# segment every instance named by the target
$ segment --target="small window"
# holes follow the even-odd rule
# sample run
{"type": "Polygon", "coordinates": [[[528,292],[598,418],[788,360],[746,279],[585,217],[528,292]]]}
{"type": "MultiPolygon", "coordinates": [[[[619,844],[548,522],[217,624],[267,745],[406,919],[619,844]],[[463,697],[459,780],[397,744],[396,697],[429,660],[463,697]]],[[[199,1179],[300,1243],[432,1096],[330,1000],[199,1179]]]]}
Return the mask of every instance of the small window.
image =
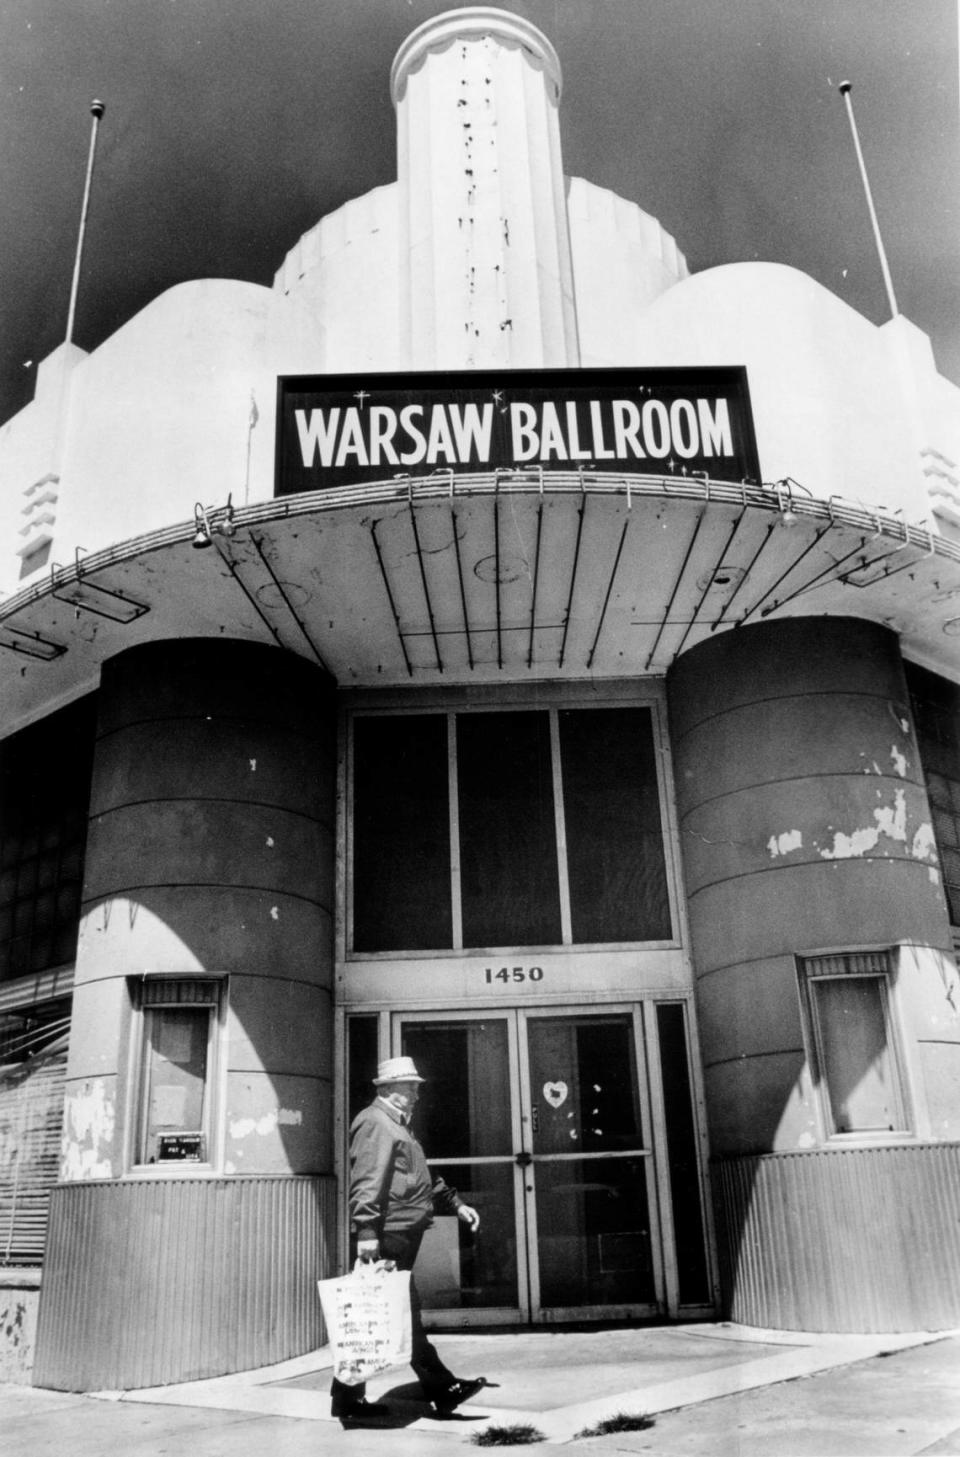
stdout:
{"type": "Polygon", "coordinates": [[[95,733],[96,699],[91,695],[0,742],[0,981],[34,974],[72,961],[76,953],[95,733]]]}
{"type": "Polygon", "coordinates": [[[890,956],[888,952],[854,952],[800,959],[808,1022],[812,1041],[811,1062],[820,1093],[827,1130],[830,1135],[871,1135],[906,1131],[907,1121],[889,1005],[890,956]]]}
{"type": "Polygon", "coordinates": [[[212,1127],[211,1105],[215,1078],[217,1034],[221,1021],[220,983],[212,980],[160,980],[138,983],[143,1033],[136,1163],[148,1165],[210,1164],[212,1127]]]}

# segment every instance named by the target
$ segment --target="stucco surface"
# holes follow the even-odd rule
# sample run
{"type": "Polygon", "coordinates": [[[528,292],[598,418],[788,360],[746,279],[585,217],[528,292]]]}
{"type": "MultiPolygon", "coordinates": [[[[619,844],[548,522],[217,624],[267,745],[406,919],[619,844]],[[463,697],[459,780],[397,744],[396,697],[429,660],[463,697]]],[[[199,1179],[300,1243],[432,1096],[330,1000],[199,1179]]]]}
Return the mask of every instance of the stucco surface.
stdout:
{"type": "MultiPolygon", "coordinates": [[[[879,329],[804,274],[778,263],[737,263],[695,274],[657,298],[645,312],[634,361],[639,364],[742,363],[747,367],[763,479],[793,478],[820,499],[837,495],[905,511],[908,521],[929,517],[930,507],[919,451],[926,445],[949,449],[939,413],[937,429],[921,428],[903,386],[897,338],[879,329]]],[[[940,389],[933,370],[912,384],[921,399],[940,389]]]]}
{"type": "MultiPolygon", "coordinates": [[[[824,1138],[812,1100],[794,959],[797,955],[918,943],[902,975],[894,962],[897,1020],[902,1019],[909,1067],[919,1064],[926,1042],[959,1042],[956,1025],[948,1026],[929,974],[939,966],[935,949],[949,946],[946,909],[895,638],[883,629],[845,620],[799,619],[750,629],[701,644],[678,661],[668,678],[680,837],[687,891],[708,1113],[714,1152],[736,1153],[812,1147],[824,1138]]],[[[926,1134],[925,1103],[916,1099],[917,1132],[926,1134]]]]}

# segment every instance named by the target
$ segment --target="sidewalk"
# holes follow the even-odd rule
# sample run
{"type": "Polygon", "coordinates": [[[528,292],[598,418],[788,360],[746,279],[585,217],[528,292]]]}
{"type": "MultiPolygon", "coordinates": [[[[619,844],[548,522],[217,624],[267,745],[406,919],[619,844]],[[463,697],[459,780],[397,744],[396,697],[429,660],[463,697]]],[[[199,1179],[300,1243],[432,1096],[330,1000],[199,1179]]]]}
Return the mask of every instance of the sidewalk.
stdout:
{"type": "Polygon", "coordinates": [[[397,1425],[386,1430],[344,1432],[329,1416],[327,1352],[321,1351],[267,1369],[201,1382],[134,1392],[74,1396],[23,1387],[0,1387],[0,1452],[5,1457],[108,1457],[155,1457],[188,1449],[193,1457],[295,1457],[347,1453],[354,1457],[465,1457],[473,1435],[490,1427],[534,1426],[547,1446],[566,1445],[574,1452],[633,1452],[668,1457],[895,1457],[960,1453],[960,1333],[877,1336],[814,1335],[750,1330],[725,1323],[687,1326],[558,1332],[437,1334],[446,1360],[459,1375],[485,1375],[493,1383],[445,1423],[430,1418],[408,1369],[389,1372],[370,1385],[370,1396],[386,1398],[396,1412],[397,1425]],[[618,1413],[651,1419],[645,1428],[588,1438],[579,1434],[618,1413]]]}

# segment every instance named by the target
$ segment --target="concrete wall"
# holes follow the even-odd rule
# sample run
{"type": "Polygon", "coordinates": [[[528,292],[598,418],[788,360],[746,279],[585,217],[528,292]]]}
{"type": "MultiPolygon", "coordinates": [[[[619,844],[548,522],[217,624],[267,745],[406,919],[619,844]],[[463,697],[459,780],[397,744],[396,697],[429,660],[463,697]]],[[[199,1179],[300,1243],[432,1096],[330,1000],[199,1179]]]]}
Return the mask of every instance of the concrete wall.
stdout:
{"type": "MultiPolygon", "coordinates": [[[[70,561],[75,543],[90,551],[193,516],[194,502],[225,501],[227,492],[243,489],[251,399],[262,366],[264,323],[270,291],[257,285],[221,280],[207,280],[181,285],[164,293],[90,355],[72,375],[70,419],[55,540],[55,559],[70,561]]],[[[273,396],[260,403],[270,414],[273,396]]]]}
{"type": "Polygon", "coordinates": [[[0,1270],[0,1384],[26,1384],[30,1381],[34,1358],[40,1285],[40,1270],[0,1270]]]}
{"type": "Polygon", "coordinates": [[[688,276],[687,264],[674,239],[662,228],[658,221],[632,202],[578,177],[567,178],[567,200],[581,361],[585,368],[634,363],[637,325],[647,307],[665,291],[688,276]]]}
{"type": "Polygon", "coordinates": [[[133,1091],[127,1087],[131,1033],[129,978],[206,973],[230,978],[221,1125],[213,1153],[223,1173],[317,1173],[331,1170],[333,842],[334,742],[326,681],[316,668],[273,649],[229,642],[191,640],[133,648],[104,665],[76,975],[65,1114],[63,1178],[112,1179],[127,1173],[133,1154],[133,1091]]]}
{"type": "Polygon", "coordinates": [[[909,522],[930,518],[926,451],[937,450],[956,462],[960,457],[960,391],[938,376],[921,333],[902,319],[877,328],[813,280],[795,269],[772,263],[741,263],[708,270],[665,292],[637,317],[629,362],[640,365],[741,364],[747,366],[762,475],[767,482],[790,476],[821,500],[834,495],[905,512],[909,522]]]}
{"type": "Polygon", "coordinates": [[[727,633],[686,653],[667,676],[681,841],[687,887],[711,1145],[716,1155],[812,1148],[821,1138],[802,1032],[794,954],[908,943],[899,960],[896,993],[902,1013],[918,1135],[942,1138],[960,1137],[960,1113],[948,1111],[960,1064],[960,1020],[952,1012],[957,976],[949,955],[950,934],[896,636],[881,627],[853,620],[821,618],[772,623],[727,633]]]}
{"type": "MultiPolygon", "coordinates": [[[[398,184],[384,185],[342,206],[301,237],[276,274],[267,328],[267,363],[273,375],[323,372],[391,371],[400,368],[399,301],[398,184]]],[[[266,456],[266,478],[269,483],[272,458],[266,456]]],[[[272,419],[266,420],[266,434],[272,433],[272,419]]],[[[271,495],[272,488],[257,494],[271,495]]]]}

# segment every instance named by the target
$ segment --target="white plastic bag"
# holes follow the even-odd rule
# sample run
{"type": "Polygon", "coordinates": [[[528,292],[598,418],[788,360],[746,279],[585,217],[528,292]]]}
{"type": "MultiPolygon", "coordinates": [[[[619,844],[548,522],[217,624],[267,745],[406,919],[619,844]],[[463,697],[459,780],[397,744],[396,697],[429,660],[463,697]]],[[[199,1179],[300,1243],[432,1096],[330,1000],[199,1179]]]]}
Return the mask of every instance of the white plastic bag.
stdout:
{"type": "Polygon", "coordinates": [[[387,1267],[384,1262],[363,1263],[358,1261],[351,1273],[345,1276],[319,1281],[318,1287],[324,1319],[334,1358],[334,1376],[346,1385],[357,1385],[390,1366],[409,1363],[411,1352],[410,1272],[387,1267]]]}

